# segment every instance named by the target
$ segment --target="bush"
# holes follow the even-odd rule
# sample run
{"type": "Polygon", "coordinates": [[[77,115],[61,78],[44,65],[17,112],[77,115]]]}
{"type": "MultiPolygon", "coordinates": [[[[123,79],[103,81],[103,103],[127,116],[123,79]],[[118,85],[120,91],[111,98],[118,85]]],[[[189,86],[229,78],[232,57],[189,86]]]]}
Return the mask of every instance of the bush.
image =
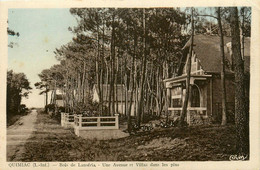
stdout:
{"type": "Polygon", "coordinates": [[[59,108],[58,106],[58,111],[61,112],[65,112],[65,107],[61,106],[59,108]]]}
{"type": "Polygon", "coordinates": [[[74,112],[77,114],[81,114],[88,109],[88,108],[87,104],[86,104],[82,102],[78,102],[80,103],[76,103],[73,108],[74,112]]]}
{"type": "Polygon", "coordinates": [[[29,112],[29,110],[26,106],[25,104],[21,104],[19,107],[19,112],[20,114],[24,114],[29,112]]]}
{"type": "MultiPolygon", "coordinates": [[[[101,105],[99,105],[101,104],[97,102],[93,102],[90,100],[86,103],[80,102],[76,104],[73,108],[73,110],[74,110],[76,114],[85,114],[91,116],[95,116],[100,115],[99,110],[101,105]]],[[[109,113],[109,111],[107,107],[103,105],[103,111],[102,115],[108,115],[109,113]]]]}
{"type": "Polygon", "coordinates": [[[45,111],[48,112],[55,112],[55,104],[49,104],[45,106],[45,111]]]}
{"type": "Polygon", "coordinates": [[[18,120],[19,120],[20,117],[25,115],[29,113],[29,109],[27,108],[25,104],[22,104],[18,106],[18,111],[16,112],[9,112],[7,115],[7,120],[6,118],[7,122],[7,126],[9,126],[13,124],[18,120]]]}
{"type": "Polygon", "coordinates": [[[150,113],[152,112],[144,112],[144,118],[143,123],[148,123],[150,121],[155,120],[159,120],[160,118],[160,116],[153,114],[150,113]]]}
{"type": "Polygon", "coordinates": [[[61,112],[58,110],[56,111],[51,114],[51,118],[52,118],[58,121],[59,123],[61,120],[61,112]]]}

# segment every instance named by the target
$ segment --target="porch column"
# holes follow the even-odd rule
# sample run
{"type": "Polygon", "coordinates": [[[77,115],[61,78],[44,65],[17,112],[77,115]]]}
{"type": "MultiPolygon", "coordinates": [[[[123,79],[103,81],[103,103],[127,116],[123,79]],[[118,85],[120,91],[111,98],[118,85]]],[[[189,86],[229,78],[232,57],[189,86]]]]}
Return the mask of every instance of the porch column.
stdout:
{"type": "Polygon", "coordinates": [[[171,111],[168,110],[171,102],[170,96],[171,97],[170,93],[170,89],[168,87],[166,90],[166,107],[165,105],[166,108],[165,109],[167,117],[167,121],[168,121],[169,113],[171,111]]]}

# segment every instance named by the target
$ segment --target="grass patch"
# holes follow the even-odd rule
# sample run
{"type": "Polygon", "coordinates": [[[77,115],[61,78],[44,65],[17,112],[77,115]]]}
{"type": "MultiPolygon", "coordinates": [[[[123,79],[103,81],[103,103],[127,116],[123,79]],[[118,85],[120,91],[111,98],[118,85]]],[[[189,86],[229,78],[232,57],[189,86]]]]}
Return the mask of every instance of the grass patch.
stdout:
{"type": "Polygon", "coordinates": [[[26,150],[21,161],[206,161],[210,160],[215,161],[228,160],[230,155],[235,153],[235,129],[234,125],[230,125],[223,127],[215,125],[205,126],[187,127],[183,129],[177,128],[160,129],[148,132],[139,133],[135,135],[120,139],[107,140],[103,141],[91,140],[87,140],[75,136],[72,129],[65,129],[55,120],[51,119],[49,115],[41,113],[42,114],[38,114],[36,125],[37,130],[25,145],[26,150]]]}
{"type": "Polygon", "coordinates": [[[14,124],[22,117],[30,113],[32,111],[28,111],[28,112],[18,114],[10,115],[8,116],[7,114],[7,127],[8,127],[14,124]]]}

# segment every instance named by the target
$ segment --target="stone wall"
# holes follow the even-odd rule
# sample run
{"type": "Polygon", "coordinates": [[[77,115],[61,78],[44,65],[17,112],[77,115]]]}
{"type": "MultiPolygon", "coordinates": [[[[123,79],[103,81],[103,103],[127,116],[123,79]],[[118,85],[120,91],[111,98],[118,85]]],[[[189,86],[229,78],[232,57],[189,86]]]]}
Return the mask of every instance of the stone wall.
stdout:
{"type": "Polygon", "coordinates": [[[187,118],[189,126],[190,125],[199,125],[206,124],[210,124],[210,120],[209,117],[204,115],[205,113],[203,114],[202,112],[204,111],[193,110],[189,110],[187,114],[188,116],[187,118]]]}
{"type": "MultiPolygon", "coordinates": [[[[191,125],[197,125],[210,124],[210,116],[206,115],[206,111],[204,110],[205,111],[195,110],[189,110],[191,111],[187,111],[187,115],[185,119],[186,119],[188,124],[191,125]]],[[[171,111],[169,117],[170,119],[175,121],[176,119],[180,117],[181,111],[179,110],[175,110],[177,111],[171,111]]]]}

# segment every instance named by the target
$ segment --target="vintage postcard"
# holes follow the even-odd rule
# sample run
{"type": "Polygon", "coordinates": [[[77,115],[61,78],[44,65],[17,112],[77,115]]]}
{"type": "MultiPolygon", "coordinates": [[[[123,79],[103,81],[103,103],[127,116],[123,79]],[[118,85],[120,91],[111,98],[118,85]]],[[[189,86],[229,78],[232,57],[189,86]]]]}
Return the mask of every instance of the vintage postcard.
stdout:
{"type": "Polygon", "coordinates": [[[0,108],[2,113],[0,119],[1,124],[0,169],[134,169],[260,169],[259,95],[260,35],[260,4],[258,0],[246,1],[218,1],[209,3],[205,1],[100,1],[34,1],[0,1],[1,38],[0,42],[1,60],[0,70],[1,86],[0,108]]]}

